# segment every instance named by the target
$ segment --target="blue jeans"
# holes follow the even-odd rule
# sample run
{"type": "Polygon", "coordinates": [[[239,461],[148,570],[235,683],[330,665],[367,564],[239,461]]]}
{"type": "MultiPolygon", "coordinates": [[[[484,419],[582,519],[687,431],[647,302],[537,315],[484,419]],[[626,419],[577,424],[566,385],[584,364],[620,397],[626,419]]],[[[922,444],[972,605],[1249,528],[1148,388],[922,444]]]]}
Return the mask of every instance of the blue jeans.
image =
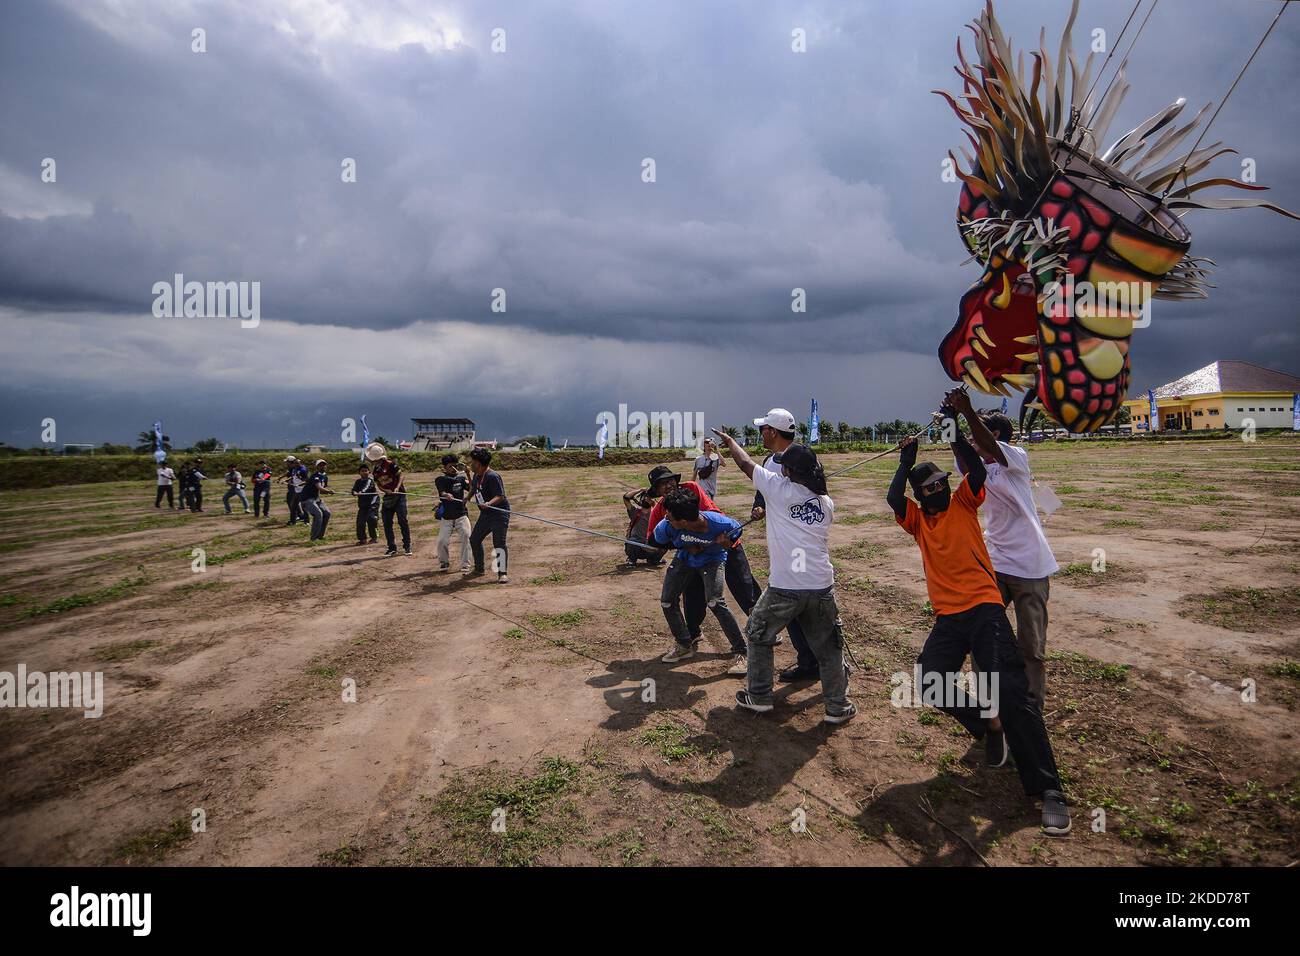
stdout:
{"type": "Polygon", "coordinates": [[[249,512],[249,506],[248,501],[243,489],[231,485],[224,494],[222,499],[226,514],[232,513],[230,502],[231,497],[238,497],[243,506],[245,513],[249,512]]]}

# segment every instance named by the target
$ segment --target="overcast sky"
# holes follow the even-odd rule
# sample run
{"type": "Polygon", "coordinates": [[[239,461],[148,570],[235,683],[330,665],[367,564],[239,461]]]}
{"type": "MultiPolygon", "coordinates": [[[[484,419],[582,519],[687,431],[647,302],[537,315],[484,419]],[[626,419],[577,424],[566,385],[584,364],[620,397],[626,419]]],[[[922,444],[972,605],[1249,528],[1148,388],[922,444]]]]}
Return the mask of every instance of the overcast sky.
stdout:
{"type": "MultiPolygon", "coordinates": [[[[0,441],[35,445],[43,417],[56,418],[59,442],[127,441],[157,417],[180,445],[210,435],[244,446],[340,441],[339,419],[367,413],[373,431],[409,438],[411,417],[473,417],[487,438],[538,432],[590,442],[601,410],[702,411],[710,424],[737,424],[779,404],[804,417],[814,395],[826,419],[858,422],[927,415],[946,382],[934,352],[974,278],[953,225],[958,187],[940,180],[940,159],[963,140],[958,121],[932,88],[956,89],[954,41],[983,5],[973,0],[912,2],[527,0],[515,3],[362,0],[194,3],[177,0],[5,0],[0,22],[0,441]],[[260,282],[262,323],[254,329],[220,318],[155,318],[152,286],[178,273],[190,280],[260,282]],[[791,313],[791,288],[807,289],[808,313],[791,313]],[[791,52],[793,28],[807,30],[807,53],[791,52]],[[506,313],[490,311],[494,288],[506,289],[506,313]],[[56,160],[57,182],[40,180],[45,157],[56,160]],[[206,31],[206,53],[191,52],[193,29],[206,31]],[[356,160],[357,182],[342,182],[343,159],[356,160]],[[642,182],[644,158],[655,159],[657,182],[642,182]],[[504,30],[505,52],[492,52],[494,29],[504,30]]],[[[1153,326],[1134,334],[1135,386],[1157,385],[1220,357],[1300,372],[1300,224],[1259,209],[1192,213],[1193,251],[1218,262],[1210,299],[1192,304],[1157,302],[1153,326]]],[[[1132,87],[1111,138],[1182,95],[1193,109],[1223,93],[1278,9],[1270,0],[1166,0],[1151,18],[1128,71],[1132,87]]],[[[1300,8],[1286,14],[1217,121],[1212,135],[1252,158],[1275,203],[1300,210],[1300,8]]],[[[1059,34],[1069,3],[1003,0],[996,9],[1016,48],[1059,34]]],[[[1093,27],[1117,37],[1131,0],[1083,0],[1074,47],[1082,53],[1093,27]]],[[[1240,158],[1223,156],[1213,170],[1239,177],[1240,158]]]]}

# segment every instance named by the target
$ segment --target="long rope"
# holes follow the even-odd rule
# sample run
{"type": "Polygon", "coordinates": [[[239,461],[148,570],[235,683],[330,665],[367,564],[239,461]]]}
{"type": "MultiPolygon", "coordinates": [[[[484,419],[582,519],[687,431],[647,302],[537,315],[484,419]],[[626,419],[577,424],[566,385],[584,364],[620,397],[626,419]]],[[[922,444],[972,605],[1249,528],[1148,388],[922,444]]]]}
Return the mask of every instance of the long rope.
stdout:
{"type": "MultiPolygon", "coordinates": [[[[867,463],[878,459],[899,450],[902,446],[901,439],[899,443],[879,453],[826,475],[826,478],[836,477],[867,463]]],[[[933,427],[935,421],[940,417],[940,413],[936,412],[932,414],[931,423],[922,427],[905,438],[913,438],[918,437],[929,429],[933,427]]]]}
{"type": "MultiPolygon", "coordinates": [[[[1154,0],[1139,28],[1130,43],[1116,71],[1112,76],[1105,90],[1094,106],[1086,124],[1081,125],[1080,129],[1090,129],[1092,122],[1095,118],[1118,76],[1120,71],[1127,62],[1137,42],[1160,1],[1154,0]]],[[[1124,35],[1122,31],[1110,53],[1117,49],[1124,35]]],[[[1138,3],[1130,14],[1130,22],[1142,0],[1138,0],[1138,3]]],[[[1096,142],[1094,136],[1094,145],[1100,150],[1103,144],[1096,142]]],[[[1100,78],[1100,71],[1093,84],[1094,89],[1100,78]]],[[[1092,89],[1088,93],[1088,97],[1091,97],[1092,89]]],[[[1085,106],[1089,99],[1085,97],[1085,106]]],[[[1105,64],[1103,64],[1102,73],[1105,69],[1105,64]]],[[[1108,62],[1111,54],[1107,55],[1108,62]]]]}
{"type": "MultiPolygon", "coordinates": [[[[1118,36],[1108,52],[1104,62],[1083,100],[1084,105],[1086,106],[1102,76],[1103,76],[1112,57],[1122,42],[1123,38],[1137,11],[1141,7],[1142,0],[1137,0],[1118,36]]],[[[1119,69],[1111,79],[1106,89],[1098,101],[1098,107],[1095,107],[1089,117],[1088,123],[1078,128],[1087,129],[1095,116],[1100,103],[1104,101],[1112,86],[1119,69]]],[[[1130,45],[1128,53],[1132,51],[1133,45],[1136,41],[1136,37],[1130,45]]],[[[1127,52],[1120,65],[1120,69],[1128,56],[1127,52]]],[[[1075,117],[1071,117],[1071,126],[1073,129],[1075,117]]],[[[1066,140],[1070,138],[1071,131],[1067,131],[1066,140]]],[[[1153,11],[1158,0],[1152,6],[1153,11]]],[[[1147,16],[1149,20],[1150,11],[1147,16]]]]}
{"type": "MultiPolygon", "coordinates": [[[[633,545],[648,550],[662,550],[654,546],[608,533],[594,530],[515,510],[502,508],[485,504],[476,503],[478,507],[496,511],[506,514],[537,521],[593,536],[605,538],[629,545],[633,545]]],[[[400,492],[385,492],[385,494],[402,495],[442,500],[439,495],[434,495],[402,491],[400,492]]]]}
{"type": "Polygon", "coordinates": [[[1269,36],[1289,4],[1284,0],[1275,17],[1250,56],[1239,72],[1193,146],[1183,160],[1179,168],[1161,195],[1162,202],[1175,185],[1179,174],[1183,175],[1185,188],[1188,184],[1186,166],[1207,134],[1223,107],[1227,102],[1242,77],[1269,36]]]}

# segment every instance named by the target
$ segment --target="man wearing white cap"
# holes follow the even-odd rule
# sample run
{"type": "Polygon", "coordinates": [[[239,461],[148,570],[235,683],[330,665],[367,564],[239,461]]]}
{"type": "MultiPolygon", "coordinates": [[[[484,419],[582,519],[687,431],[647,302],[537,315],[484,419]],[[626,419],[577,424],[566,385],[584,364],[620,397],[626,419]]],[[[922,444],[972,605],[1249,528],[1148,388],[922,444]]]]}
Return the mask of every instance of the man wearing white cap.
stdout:
{"type": "Polygon", "coordinates": [[[394,527],[395,517],[401,532],[404,555],[412,555],[410,533],[407,515],[407,499],[402,472],[397,463],[388,458],[385,447],[377,441],[366,447],[365,456],[372,466],[372,476],[378,489],[382,492],[381,515],[387,543],[386,557],[397,556],[397,551],[394,527]]]}
{"type": "MultiPolygon", "coordinates": [[[[759,427],[760,440],[769,453],[760,466],[770,471],[780,472],[780,465],[772,466],[773,459],[794,443],[797,424],[792,413],[785,408],[773,408],[763,417],[754,420],[754,424],[759,427]]],[[[809,646],[798,620],[792,618],[788,630],[792,646],[796,654],[796,663],[780,672],[778,679],[784,683],[818,680],[820,675],[819,662],[809,646]]],[[[751,520],[760,520],[766,515],[766,501],[761,491],[756,488],[751,513],[751,520]]]]}

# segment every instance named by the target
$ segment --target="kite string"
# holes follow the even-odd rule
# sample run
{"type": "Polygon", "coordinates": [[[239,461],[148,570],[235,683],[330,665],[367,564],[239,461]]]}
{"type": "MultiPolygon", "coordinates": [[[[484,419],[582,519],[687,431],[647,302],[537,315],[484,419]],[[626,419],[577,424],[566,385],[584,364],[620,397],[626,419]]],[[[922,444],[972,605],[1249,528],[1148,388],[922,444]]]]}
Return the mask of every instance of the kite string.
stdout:
{"type": "Polygon", "coordinates": [[[1289,2],[1282,2],[1277,14],[1263,35],[1252,53],[1240,70],[1226,93],[1191,149],[1184,158],[1178,170],[1170,180],[1160,198],[1162,202],[1176,184],[1179,174],[1183,175],[1184,187],[1188,186],[1188,178],[1185,171],[1188,163],[1207,134],[1222,109],[1276,25],[1287,8],[1289,2]]]}
{"type": "MultiPolygon", "coordinates": [[[[597,531],[539,516],[533,515],[515,510],[502,508],[480,503],[479,507],[541,522],[590,535],[605,538],[649,550],[662,550],[651,545],[604,532],[597,531]]],[[[439,495],[434,495],[400,491],[387,494],[402,495],[442,500],[439,495]]]]}

